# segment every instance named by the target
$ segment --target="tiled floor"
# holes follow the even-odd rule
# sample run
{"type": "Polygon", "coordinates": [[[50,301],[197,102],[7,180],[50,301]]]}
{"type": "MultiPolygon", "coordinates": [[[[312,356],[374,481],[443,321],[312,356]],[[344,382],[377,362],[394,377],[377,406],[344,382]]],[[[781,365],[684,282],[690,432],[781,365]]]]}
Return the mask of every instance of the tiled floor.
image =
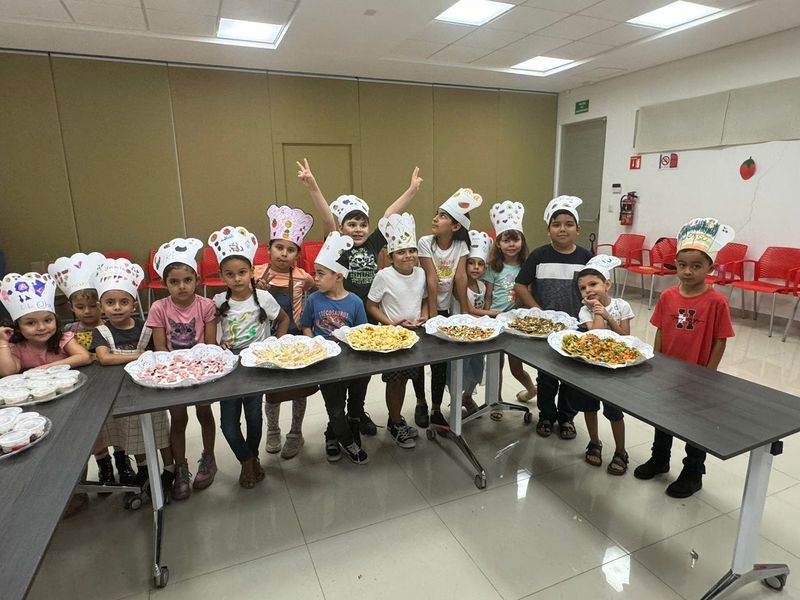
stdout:
{"type": "MultiPolygon", "coordinates": [[[[476,490],[468,464],[451,444],[419,439],[415,450],[396,448],[383,428],[365,444],[371,461],[365,466],[326,462],[321,438],[326,419],[319,394],[311,399],[304,426],[307,443],[298,457],[287,462],[273,455],[263,456],[268,478],[250,492],[237,485],[239,467],[221,435],[217,436],[218,477],[213,486],[182,503],[167,506],[163,562],[171,568],[171,582],[164,590],[150,590],[151,512],[123,510],[120,497],[92,498],[90,510],[61,523],[29,595],[30,599],[203,598],[348,599],[366,598],[507,599],[697,599],[728,569],[747,462],[745,455],[726,462],[710,459],[703,490],[688,500],[674,500],[663,494],[669,475],[646,483],[634,479],[631,472],[619,479],[582,462],[587,437],[581,422],[575,442],[539,438],[516,414],[507,413],[499,424],[484,417],[465,426],[465,436],[488,472],[488,489],[476,490]],[[690,553],[693,549],[700,555],[693,566],[690,553]]],[[[736,318],[737,337],[728,344],[722,370],[800,396],[800,341],[796,327],[786,344],[766,335],[766,323],[736,318]]],[[[784,562],[800,574],[800,437],[786,440],[784,454],[774,460],[759,557],[763,562],[784,562]]],[[[648,458],[652,429],[634,419],[626,418],[631,468],[648,458]]],[[[792,575],[781,595],[754,583],[733,596],[739,600],[761,598],[800,599],[800,577],[792,575]]],[[[380,425],[386,421],[381,379],[374,377],[369,390],[368,409],[380,425]]],[[[636,301],[633,333],[652,342],[654,331],[647,323],[647,305],[636,301]]],[[[199,429],[194,422],[188,442],[192,456],[199,455],[199,429]]],[[[511,399],[519,387],[507,372],[504,396],[511,399]]],[[[610,456],[611,430],[603,422],[607,461],[610,456]]],[[[405,416],[412,418],[413,399],[410,385],[405,416]]],[[[285,404],[282,417],[287,428],[291,405],[285,404]]],[[[674,460],[672,477],[681,466],[674,460]]]]}

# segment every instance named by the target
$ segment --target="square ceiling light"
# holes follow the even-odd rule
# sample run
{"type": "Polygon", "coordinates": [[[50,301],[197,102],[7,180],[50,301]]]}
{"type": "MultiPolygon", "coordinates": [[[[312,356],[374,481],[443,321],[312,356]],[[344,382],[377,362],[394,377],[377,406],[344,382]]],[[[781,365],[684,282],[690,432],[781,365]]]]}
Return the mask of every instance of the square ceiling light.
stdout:
{"type": "Polygon", "coordinates": [[[701,18],[721,11],[721,9],[682,0],[677,1],[629,20],[626,22],[636,25],[665,29],[669,29],[701,18]]]}
{"type": "Polygon", "coordinates": [[[274,44],[279,38],[284,26],[273,24],[260,22],[239,20],[235,19],[220,18],[217,34],[217,37],[221,38],[251,42],[258,42],[270,44],[274,44]]]}
{"type": "Polygon", "coordinates": [[[538,56],[512,66],[511,69],[528,71],[533,75],[544,76],[549,75],[551,71],[567,65],[574,62],[573,60],[543,56],[538,56]]]}
{"type": "Polygon", "coordinates": [[[488,0],[460,0],[438,15],[435,20],[467,25],[478,26],[482,25],[494,19],[514,7],[513,4],[488,0]]]}

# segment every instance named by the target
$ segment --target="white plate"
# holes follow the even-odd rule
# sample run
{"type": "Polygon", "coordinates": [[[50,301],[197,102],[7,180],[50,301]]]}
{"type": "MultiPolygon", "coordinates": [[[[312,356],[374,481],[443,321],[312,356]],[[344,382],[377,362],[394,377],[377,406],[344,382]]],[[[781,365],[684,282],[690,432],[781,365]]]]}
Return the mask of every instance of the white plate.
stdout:
{"type": "Polygon", "coordinates": [[[505,329],[505,325],[496,319],[488,316],[477,317],[465,314],[460,314],[447,317],[437,316],[430,319],[425,323],[425,329],[427,334],[446,340],[461,343],[469,343],[484,342],[499,336],[501,332],[505,329]],[[439,331],[439,327],[462,326],[479,327],[494,330],[488,338],[481,340],[469,341],[453,338],[439,331]]]}
{"type": "Polygon", "coordinates": [[[554,332],[549,335],[547,339],[549,345],[561,355],[594,365],[615,369],[637,365],[653,357],[653,347],[638,338],[631,336],[622,336],[610,330],[599,329],[586,332],[579,332],[567,330],[558,332],[554,332]],[[581,337],[589,333],[595,335],[599,338],[612,338],[615,340],[623,342],[629,346],[639,351],[642,355],[635,362],[618,365],[613,365],[599,361],[590,360],[580,356],[576,356],[569,354],[562,349],[562,340],[564,336],[572,334],[581,337]]]}
{"type": "MultiPolygon", "coordinates": [[[[51,402],[62,398],[72,393],[84,385],[88,380],[88,376],[82,372],[78,372],[78,378],[73,388],[65,392],[59,393],[57,392],[55,396],[49,399],[39,400],[33,399],[32,395],[29,395],[29,399],[23,403],[6,404],[3,406],[10,407],[26,407],[51,402]]],[[[46,379],[35,379],[37,383],[41,381],[54,382],[54,379],[50,378],[46,379]]],[[[14,382],[10,387],[22,388],[14,382]]]]}
{"type": "Polygon", "coordinates": [[[0,449],[0,460],[3,460],[9,458],[27,450],[31,448],[40,442],[46,437],[48,436],[52,428],[52,423],[49,418],[45,417],[46,423],[44,431],[42,435],[38,438],[32,442],[27,445],[12,452],[8,453],[4,453],[0,449]]]}
{"type": "Polygon", "coordinates": [[[551,310],[542,310],[538,308],[520,308],[499,314],[496,319],[506,326],[505,332],[514,335],[527,338],[540,339],[547,339],[549,334],[539,335],[534,335],[525,333],[510,326],[510,324],[514,319],[524,317],[536,317],[564,324],[568,330],[577,330],[578,326],[578,320],[564,312],[551,310]]]}
{"type": "Polygon", "coordinates": [[[156,352],[150,351],[144,352],[137,360],[125,365],[124,369],[132,378],[134,382],[145,387],[161,389],[166,388],[179,388],[208,383],[223,377],[233,371],[238,363],[238,357],[228,350],[215,345],[199,344],[190,349],[175,350],[170,352],[160,351],[156,352]],[[207,358],[221,358],[225,363],[222,371],[207,378],[200,380],[190,377],[173,382],[158,383],[141,378],[146,370],[157,366],[171,363],[178,356],[182,356],[191,361],[207,358]]]}
{"type": "MultiPolygon", "coordinates": [[[[384,353],[389,353],[400,350],[408,349],[414,346],[419,340],[419,336],[412,330],[408,330],[411,334],[410,342],[403,346],[389,350],[373,350],[353,347],[347,337],[349,332],[369,327],[392,327],[368,324],[362,324],[352,328],[345,326],[333,331],[332,335],[346,344],[355,351],[373,352],[384,353]]],[[[400,326],[394,326],[395,329],[406,329],[400,326]]]]}
{"type": "Polygon", "coordinates": [[[274,369],[286,369],[291,370],[304,368],[311,365],[336,356],[341,353],[341,348],[337,343],[319,336],[312,338],[301,335],[285,335],[280,338],[271,337],[266,340],[253,343],[240,353],[241,364],[246,367],[254,367],[274,369]],[[324,355],[298,365],[290,366],[284,366],[271,362],[258,362],[254,352],[274,348],[287,348],[291,346],[310,348],[320,343],[325,351],[324,355]]]}

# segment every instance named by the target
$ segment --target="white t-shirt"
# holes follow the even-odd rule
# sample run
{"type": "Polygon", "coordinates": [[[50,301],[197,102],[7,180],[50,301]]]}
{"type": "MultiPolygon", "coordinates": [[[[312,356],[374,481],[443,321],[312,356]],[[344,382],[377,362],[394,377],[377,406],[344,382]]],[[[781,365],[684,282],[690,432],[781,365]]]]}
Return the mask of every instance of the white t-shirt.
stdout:
{"type": "MultiPolygon", "coordinates": [[[[478,292],[473,291],[468,285],[466,292],[469,300],[474,308],[485,309],[486,284],[482,280],[477,280],[478,292]]],[[[450,313],[451,315],[460,314],[465,311],[461,310],[460,304],[456,299],[454,295],[451,304],[450,313]]]]}
{"type": "MultiPolygon", "coordinates": [[[[278,316],[280,308],[276,300],[268,291],[258,289],[257,294],[258,302],[265,311],[268,318],[263,322],[259,322],[259,308],[254,301],[252,296],[245,301],[228,300],[229,309],[226,315],[218,319],[220,329],[221,343],[227,343],[230,349],[241,349],[247,347],[253,342],[265,340],[270,336],[271,323],[278,316]]],[[[214,302],[218,309],[226,301],[226,292],[214,295],[214,302]]]]}
{"type": "Polygon", "coordinates": [[[368,294],[368,299],[378,303],[385,315],[394,322],[405,320],[415,320],[419,318],[422,300],[427,296],[425,271],[419,267],[415,267],[410,275],[403,275],[391,266],[377,272],[368,294]]]}
{"type": "MultiPolygon", "coordinates": [[[[606,310],[611,317],[618,323],[634,317],[634,314],[628,302],[619,298],[612,298],[610,304],[606,306],[606,310]]],[[[578,321],[582,324],[592,322],[594,319],[593,313],[584,304],[579,311],[578,321]]],[[[606,322],[606,327],[609,325],[606,322]]]]}
{"type": "Polygon", "coordinates": [[[432,258],[438,278],[437,297],[438,310],[446,311],[450,309],[455,273],[460,257],[469,255],[469,247],[466,242],[459,240],[453,240],[449,248],[445,250],[440,249],[436,244],[433,235],[427,235],[419,239],[417,245],[419,258],[432,258]]]}

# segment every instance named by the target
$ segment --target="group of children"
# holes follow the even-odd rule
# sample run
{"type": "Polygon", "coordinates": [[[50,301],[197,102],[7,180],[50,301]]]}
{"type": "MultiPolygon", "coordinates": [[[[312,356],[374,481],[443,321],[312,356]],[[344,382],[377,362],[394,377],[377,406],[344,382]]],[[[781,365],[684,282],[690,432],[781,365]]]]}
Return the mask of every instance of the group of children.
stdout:
{"type": "MultiPolygon", "coordinates": [[[[198,295],[197,254],[203,246],[201,240],[176,238],[158,247],[153,263],[169,294],[151,305],[146,322],[136,316],[138,289],[145,275],[139,265],[93,253],[60,258],[49,267],[49,275],[9,273],[2,281],[2,301],[12,315],[13,325],[0,328],[0,376],[57,363],[80,367],[95,359],[102,365],[119,365],[135,360],[144,350],[177,350],[203,343],[239,350],[274,335],[328,335],[340,327],[374,323],[416,328],[435,315],[463,313],[493,316],[516,307],[540,307],[575,315],[586,329],[608,329],[628,335],[633,314],[627,302],[610,297],[611,271],[620,261],[612,256],[595,256],[577,244],[580,198],[561,196],[551,201],[544,214],[550,243],[528,253],[523,227],[524,205],[506,200],[489,210],[496,237],[470,229],[470,212],[481,206],[481,196],[463,187],[441,205],[434,216],[430,234],[417,239],[414,217],[404,210],[423,182],[415,168],[408,189],[388,207],[371,232],[368,205],[357,196],[342,196],[328,206],[307,162],[299,163],[298,179],[307,188],[326,235],[311,275],[295,264],[302,244],[314,218],[297,207],[271,205],[267,211],[270,226],[269,265],[254,266],[258,240],[244,227],[225,226],[209,235],[208,244],[217,256],[226,290],[210,299],[198,295]],[[66,295],[76,321],[62,330],[53,309],[56,283],[66,295]],[[390,264],[378,270],[384,247],[390,264]]],[[[655,350],[716,369],[732,330],[726,298],[704,284],[718,250],[734,236],[732,230],[713,219],[695,219],[680,230],[676,262],[680,284],[661,295],[651,320],[657,328],[655,350]]],[[[212,484],[216,475],[214,414],[208,404],[195,406],[204,444],[193,479],[186,454],[187,408],[176,408],[153,414],[154,435],[164,463],[162,481],[176,501],[212,484]]],[[[538,397],[537,433],[547,438],[557,424],[561,439],[575,439],[574,416],[583,411],[590,439],[584,457],[590,465],[602,465],[602,443],[598,436],[598,401],[541,372],[534,383],[517,358],[509,358],[510,372],[523,386],[516,399],[524,403],[538,397]]],[[[329,419],[325,435],[327,459],[334,462],[344,456],[358,465],[369,461],[360,436],[377,434],[377,427],[364,408],[369,377],[319,385],[329,419]]],[[[400,448],[414,448],[418,432],[401,415],[407,380],[413,381],[417,401],[413,416],[417,427],[448,427],[441,407],[448,380],[447,363],[431,364],[431,405],[428,409],[422,367],[384,373],[388,431],[400,448]]],[[[261,394],[220,402],[221,431],[241,466],[239,484],[248,490],[265,478],[259,455],[263,427],[261,394]]],[[[141,484],[148,479],[142,436],[135,418],[109,418],[93,449],[101,483],[116,482],[108,447],[112,447],[120,483],[141,484]]],[[[315,386],[266,396],[267,452],[293,458],[304,445],[302,426],[307,396],[317,391],[315,386]],[[280,403],[292,401],[292,422],[284,442],[279,426],[280,403]]],[[[666,493],[681,498],[700,490],[705,453],[688,445],[683,471],[666,493]]],[[[610,421],[616,447],[607,472],[622,476],[628,467],[622,411],[606,404],[603,413],[610,421]]],[[[647,479],[669,470],[671,437],[657,429],[651,459],[634,470],[636,478],[647,479]]],[[[466,415],[478,409],[472,395],[483,374],[483,357],[466,360],[462,396],[466,415]]],[[[85,503],[85,497],[75,496],[73,510],[85,503]]]]}

